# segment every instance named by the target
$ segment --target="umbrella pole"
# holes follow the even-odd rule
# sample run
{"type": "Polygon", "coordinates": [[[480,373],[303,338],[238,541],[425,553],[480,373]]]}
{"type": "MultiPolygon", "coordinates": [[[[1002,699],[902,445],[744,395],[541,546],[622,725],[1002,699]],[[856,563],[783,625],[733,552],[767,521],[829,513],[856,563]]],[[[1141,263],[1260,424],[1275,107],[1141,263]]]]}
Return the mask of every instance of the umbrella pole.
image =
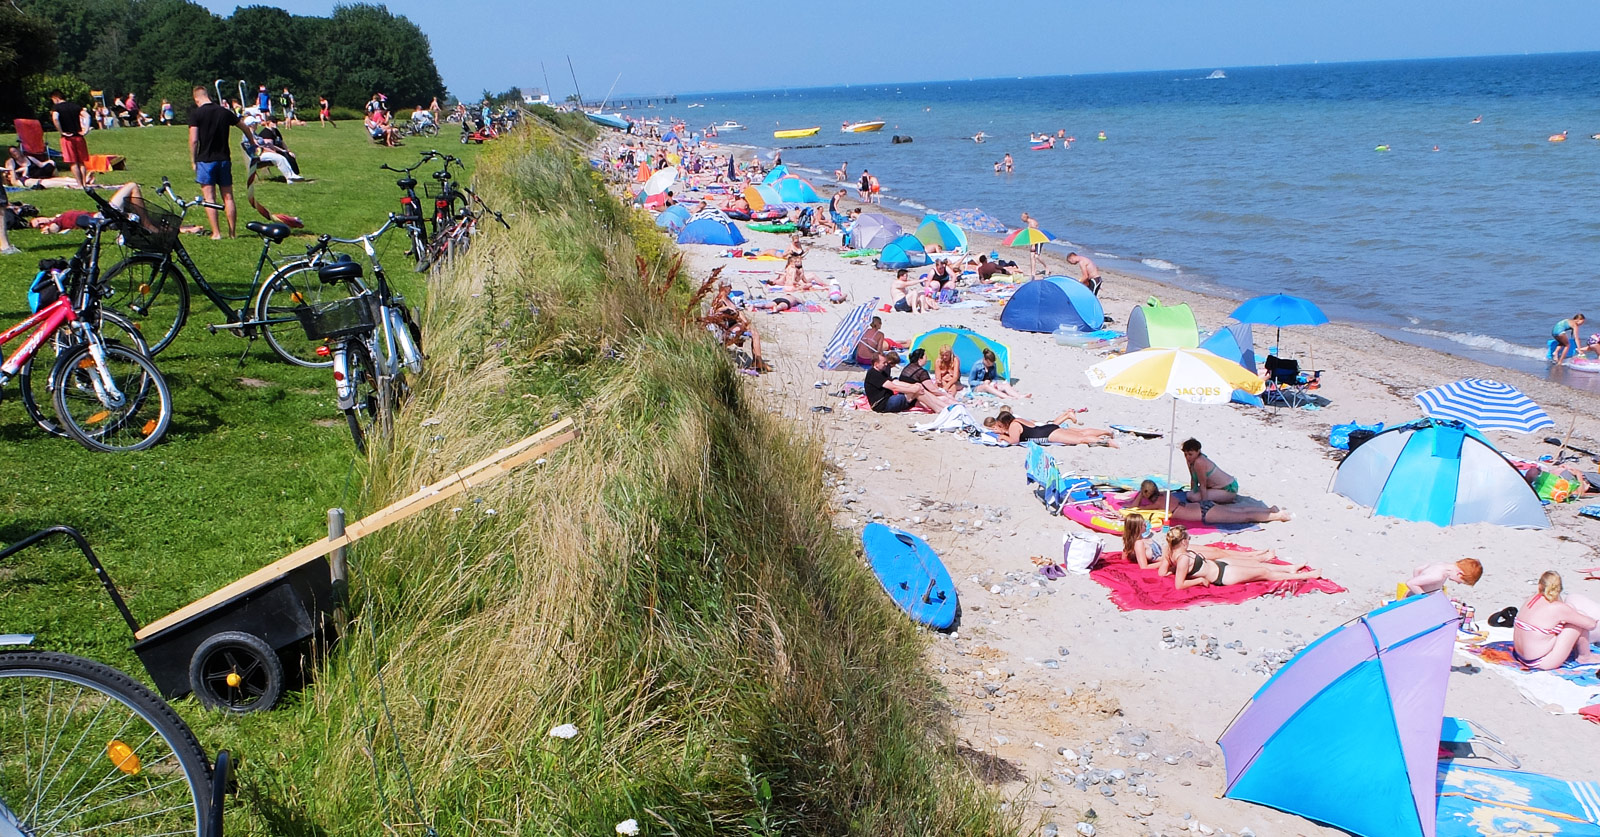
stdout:
{"type": "Polygon", "coordinates": [[[1563,438],[1562,443],[1554,460],[1554,464],[1558,466],[1562,463],[1564,452],[1570,443],[1571,436],[1575,430],[1575,427],[1578,416],[1578,412],[1574,410],[1573,415],[1573,419],[1569,428],[1569,432],[1563,438]]]}
{"type": "Polygon", "coordinates": [[[1175,457],[1175,435],[1176,405],[1177,399],[1174,395],[1172,399],[1172,410],[1169,431],[1169,460],[1167,474],[1167,486],[1164,486],[1164,495],[1165,499],[1164,508],[1163,524],[1168,525],[1171,509],[1171,478],[1173,471],[1173,465],[1175,457]]]}

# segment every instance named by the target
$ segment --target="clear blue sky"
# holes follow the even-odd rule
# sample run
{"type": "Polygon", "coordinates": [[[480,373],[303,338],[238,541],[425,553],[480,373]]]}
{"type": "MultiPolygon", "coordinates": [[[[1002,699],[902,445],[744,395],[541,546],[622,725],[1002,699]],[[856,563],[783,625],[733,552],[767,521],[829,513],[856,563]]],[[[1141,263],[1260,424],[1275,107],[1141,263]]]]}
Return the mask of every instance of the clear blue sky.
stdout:
{"type": "MultiPolygon", "coordinates": [[[[1301,0],[1031,0],[871,0],[809,4],[723,0],[528,3],[518,0],[392,0],[387,7],[415,21],[431,38],[435,59],[450,91],[465,98],[514,86],[545,86],[539,63],[545,64],[555,99],[574,89],[565,58],[570,54],[585,98],[602,98],[617,78],[616,94],[653,94],[906,81],[1243,66],[1342,61],[1600,50],[1600,3],[1583,0],[1345,0],[1312,3],[1301,0]]],[[[262,0],[298,14],[327,15],[333,0],[262,0]]],[[[200,1],[216,12],[229,14],[237,2],[200,1]]]]}

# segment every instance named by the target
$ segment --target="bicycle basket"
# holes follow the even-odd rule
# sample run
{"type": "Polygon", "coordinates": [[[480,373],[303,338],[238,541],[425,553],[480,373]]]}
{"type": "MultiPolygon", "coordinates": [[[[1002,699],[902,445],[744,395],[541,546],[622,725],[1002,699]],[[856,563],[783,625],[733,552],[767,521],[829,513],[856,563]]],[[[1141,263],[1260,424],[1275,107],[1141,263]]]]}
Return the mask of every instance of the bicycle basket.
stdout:
{"type": "Polygon", "coordinates": [[[369,296],[363,294],[327,303],[300,306],[294,310],[309,340],[336,339],[369,332],[376,328],[369,296]]]}
{"type": "Polygon", "coordinates": [[[117,218],[116,226],[125,245],[136,250],[166,253],[173,251],[177,247],[181,216],[154,204],[141,200],[130,200],[122,209],[121,217],[117,218]]]}

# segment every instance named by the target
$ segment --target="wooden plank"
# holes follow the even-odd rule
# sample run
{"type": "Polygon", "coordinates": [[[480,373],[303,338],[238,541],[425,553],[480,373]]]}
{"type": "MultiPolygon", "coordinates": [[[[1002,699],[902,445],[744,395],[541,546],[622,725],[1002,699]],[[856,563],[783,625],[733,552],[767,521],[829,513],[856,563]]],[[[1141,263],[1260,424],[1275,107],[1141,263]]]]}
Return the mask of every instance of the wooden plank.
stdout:
{"type": "Polygon", "coordinates": [[[146,625],[135,633],[135,640],[142,640],[282,576],[296,568],[422,511],[444,500],[493,480],[558,448],[577,437],[576,429],[551,438],[550,434],[572,427],[571,420],[564,420],[467,467],[347,526],[344,536],[336,538],[324,538],[292,553],[182,608],[146,625]]]}

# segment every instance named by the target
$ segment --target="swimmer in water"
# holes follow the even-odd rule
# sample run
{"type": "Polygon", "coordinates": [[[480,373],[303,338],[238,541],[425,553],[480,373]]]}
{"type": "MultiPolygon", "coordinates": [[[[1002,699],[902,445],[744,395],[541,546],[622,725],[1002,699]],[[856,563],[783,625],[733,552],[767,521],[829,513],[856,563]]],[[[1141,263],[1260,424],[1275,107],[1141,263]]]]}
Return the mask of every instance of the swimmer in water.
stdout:
{"type": "Polygon", "coordinates": [[[1099,140],[1106,140],[1107,137],[1104,131],[1099,131],[1097,138],[1099,140]]]}
{"type": "Polygon", "coordinates": [[[986,132],[981,131],[972,137],[972,138],[975,143],[984,143],[986,136],[986,132]]]}
{"type": "Polygon", "coordinates": [[[1556,143],[1561,142],[1565,142],[1569,132],[1565,130],[1557,134],[1555,134],[1548,137],[1548,142],[1556,143]]]}
{"type": "Polygon", "coordinates": [[[1470,124],[1480,124],[1482,120],[1482,114],[1472,119],[1470,124]]]}

